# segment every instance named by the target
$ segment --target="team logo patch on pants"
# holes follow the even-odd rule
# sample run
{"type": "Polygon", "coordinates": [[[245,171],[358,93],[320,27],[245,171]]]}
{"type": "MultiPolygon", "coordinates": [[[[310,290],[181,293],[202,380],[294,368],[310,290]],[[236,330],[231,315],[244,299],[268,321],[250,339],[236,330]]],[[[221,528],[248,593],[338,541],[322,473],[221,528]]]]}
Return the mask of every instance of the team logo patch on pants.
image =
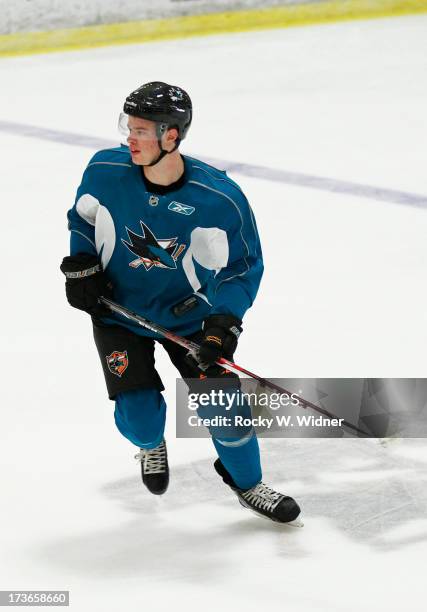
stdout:
{"type": "Polygon", "coordinates": [[[129,363],[127,353],[127,351],[114,351],[108,356],[106,356],[107,365],[111,373],[121,377],[127,368],[129,363]]]}

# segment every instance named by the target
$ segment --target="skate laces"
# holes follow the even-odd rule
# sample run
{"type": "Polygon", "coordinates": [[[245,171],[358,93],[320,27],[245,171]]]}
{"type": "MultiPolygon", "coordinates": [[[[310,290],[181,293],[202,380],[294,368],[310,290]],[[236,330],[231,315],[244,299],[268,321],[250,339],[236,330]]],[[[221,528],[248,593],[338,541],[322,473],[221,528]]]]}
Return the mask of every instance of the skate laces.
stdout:
{"type": "Polygon", "coordinates": [[[144,474],[156,474],[165,472],[166,468],[166,448],[164,439],[159,446],[153,449],[142,449],[135,455],[135,459],[143,464],[144,474]]]}
{"type": "Polygon", "coordinates": [[[246,501],[254,506],[265,510],[272,511],[275,509],[284,496],[261,482],[256,485],[256,486],[241,494],[241,495],[246,501]]]}

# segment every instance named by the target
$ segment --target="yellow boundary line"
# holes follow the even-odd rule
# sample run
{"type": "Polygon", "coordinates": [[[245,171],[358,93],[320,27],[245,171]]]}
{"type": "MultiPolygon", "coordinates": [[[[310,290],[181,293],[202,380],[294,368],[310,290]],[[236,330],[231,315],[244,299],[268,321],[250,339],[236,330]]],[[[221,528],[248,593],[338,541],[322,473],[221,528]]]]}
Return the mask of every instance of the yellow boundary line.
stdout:
{"type": "Polygon", "coordinates": [[[252,10],[239,11],[120,23],[50,31],[20,33],[0,35],[0,57],[4,57],[82,49],[113,45],[130,44],[218,34],[290,27],[358,19],[368,19],[422,13],[427,13],[427,0],[333,0],[329,1],[252,10]]]}

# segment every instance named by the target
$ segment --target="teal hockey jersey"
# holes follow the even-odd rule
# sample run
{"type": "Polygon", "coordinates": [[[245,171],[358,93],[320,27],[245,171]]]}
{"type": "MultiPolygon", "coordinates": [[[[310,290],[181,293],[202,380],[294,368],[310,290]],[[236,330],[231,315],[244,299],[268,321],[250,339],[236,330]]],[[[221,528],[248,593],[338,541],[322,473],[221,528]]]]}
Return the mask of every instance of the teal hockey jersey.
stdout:
{"type": "MultiPolygon", "coordinates": [[[[254,215],[240,187],[223,172],[201,161],[183,155],[184,173],[178,181],[166,187],[152,184],[145,177],[141,167],[132,162],[127,146],[97,152],[87,166],[73,206],[68,215],[72,255],[83,252],[96,254],[100,257],[104,271],[114,287],[113,299],[127,308],[181,335],[188,335],[200,329],[203,319],[210,314],[232,314],[241,319],[255,299],[263,272],[262,252],[254,215]]],[[[104,323],[118,323],[141,335],[154,336],[152,332],[112,314],[104,323]]]]}

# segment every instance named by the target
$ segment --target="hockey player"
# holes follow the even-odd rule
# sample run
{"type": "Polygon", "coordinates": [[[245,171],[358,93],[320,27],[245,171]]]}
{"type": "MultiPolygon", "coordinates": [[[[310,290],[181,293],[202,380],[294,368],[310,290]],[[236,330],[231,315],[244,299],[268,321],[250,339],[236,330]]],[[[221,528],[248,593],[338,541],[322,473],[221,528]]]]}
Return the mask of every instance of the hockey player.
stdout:
{"type": "MultiPolygon", "coordinates": [[[[208,385],[212,377],[235,378],[214,363],[222,356],[231,359],[236,348],[243,317],[255,298],[263,271],[261,248],[253,213],[240,187],[223,172],[201,161],[179,154],[179,144],[186,136],[192,121],[191,99],[183,89],[159,81],[140,86],[127,97],[118,123],[127,144],[96,153],[87,166],[73,206],[68,215],[71,238],[70,255],[63,259],[61,269],[66,277],[66,293],[69,304],[92,315],[94,337],[104,371],[109,397],[115,401],[115,423],[120,432],[140,449],[137,457],[141,463],[142,480],[151,493],[161,494],[166,491],[170,477],[164,436],[166,406],[161,392],[165,389],[154,365],[154,341],[161,342],[184,380],[202,377],[208,385]],[[197,364],[186,355],[185,349],[166,340],[155,339],[155,334],[113,314],[99,303],[99,296],[110,297],[125,307],[201,344],[197,364]]],[[[300,513],[299,505],[290,497],[280,494],[263,483],[257,437],[252,427],[238,437],[223,439],[213,427],[210,431],[218,457],[214,464],[216,471],[236,494],[241,504],[277,522],[286,523],[294,521],[300,513]]]]}

